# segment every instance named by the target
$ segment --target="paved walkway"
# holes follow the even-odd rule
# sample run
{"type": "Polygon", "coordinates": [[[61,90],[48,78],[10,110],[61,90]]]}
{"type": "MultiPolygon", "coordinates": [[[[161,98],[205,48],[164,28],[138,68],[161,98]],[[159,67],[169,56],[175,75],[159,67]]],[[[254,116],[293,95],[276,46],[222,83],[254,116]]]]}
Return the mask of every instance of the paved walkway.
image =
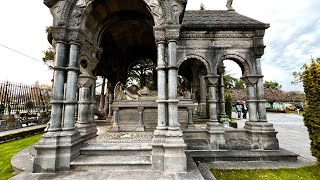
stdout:
{"type": "MultiPolygon", "coordinates": [[[[295,114],[275,113],[267,113],[268,122],[273,123],[274,127],[278,132],[277,137],[279,141],[280,148],[293,152],[300,155],[297,162],[243,162],[236,162],[232,161],[228,162],[221,162],[209,163],[210,167],[218,169],[249,169],[266,168],[270,169],[277,168],[295,168],[313,164],[317,162],[316,158],[311,155],[310,148],[310,142],[307,127],[304,126],[303,117],[300,115],[295,114]]],[[[242,119],[238,121],[238,127],[243,128],[245,123],[247,120],[242,119]]],[[[234,112],[233,117],[237,116],[234,112]]]]}

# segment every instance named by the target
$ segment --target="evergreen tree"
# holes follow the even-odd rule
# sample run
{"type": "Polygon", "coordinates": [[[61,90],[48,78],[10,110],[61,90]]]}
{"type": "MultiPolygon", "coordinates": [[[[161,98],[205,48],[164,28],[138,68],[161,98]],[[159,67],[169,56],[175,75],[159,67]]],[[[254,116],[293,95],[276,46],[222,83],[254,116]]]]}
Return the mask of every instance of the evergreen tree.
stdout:
{"type": "Polygon", "coordinates": [[[311,65],[309,66],[305,64],[303,67],[303,72],[299,74],[300,80],[302,81],[304,89],[306,96],[307,105],[305,106],[304,121],[305,124],[308,129],[309,133],[309,137],[311,141],[311,151],[312,155],[316,157],[319,162],[320,160],[320,92],[320,58],[316,59],[312,59],[311,65]]]}
{"type": "Polygon", "coordinates": [[[227,92],[225,94],[225,102],[226,100],[225,104],[225,108],[226,114],[227,114],[229,119],[233,118],[232,117],[232,97],[231,93],[227,92]]]}

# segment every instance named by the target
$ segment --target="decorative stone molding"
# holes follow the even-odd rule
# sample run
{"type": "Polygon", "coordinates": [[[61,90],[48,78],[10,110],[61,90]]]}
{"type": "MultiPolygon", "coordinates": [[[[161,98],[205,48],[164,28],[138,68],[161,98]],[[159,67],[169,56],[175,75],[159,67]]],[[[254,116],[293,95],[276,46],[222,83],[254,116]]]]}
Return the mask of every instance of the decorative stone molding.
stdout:
{"type": "Polygon", "coordinates": [[[217,38],[251,38],[255,37],[255,34],[251,33],[245,33],[247,34],[241,33],[219,33],[213,32],[209,33],[205,31],[203,32],[197,32],[189,31],[187,32],[181,32],[181,38],[190,39],[197,39],[206,38],[210,39],[217,38]]]}
{"type": "Polygon", "coordinates": [[[233,46],[248,47],[252,47],[253,45],[252,41],[243,40],[245,41],[237,40],[239,41],[237,41],[232,40],[228,41],[214,41],[214,46],[230,47],[233,46]]]}

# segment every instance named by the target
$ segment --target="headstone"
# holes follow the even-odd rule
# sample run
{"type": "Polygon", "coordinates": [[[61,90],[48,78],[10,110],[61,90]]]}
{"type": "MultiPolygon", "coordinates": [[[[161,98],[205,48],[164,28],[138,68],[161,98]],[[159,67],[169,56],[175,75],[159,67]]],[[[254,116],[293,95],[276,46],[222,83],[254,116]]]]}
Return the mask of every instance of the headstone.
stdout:
{"type": "Polygon", "coordinates": [[[6,121],[4,120],[0,120],[0,132],[3,131],[7,130],[6,129],[6,121]]]}

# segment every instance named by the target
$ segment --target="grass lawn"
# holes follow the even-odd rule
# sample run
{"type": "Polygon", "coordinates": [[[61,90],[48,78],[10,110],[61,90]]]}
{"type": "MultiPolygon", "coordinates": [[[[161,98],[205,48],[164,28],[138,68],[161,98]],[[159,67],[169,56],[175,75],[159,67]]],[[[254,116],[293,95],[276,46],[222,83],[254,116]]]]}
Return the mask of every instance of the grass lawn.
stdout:
{"type": "Polygon", "coordinates": [[[218,180],[258,180],[262,179],[269,180],[296,180],[300,179],[307,180],[320,180],[320,164],[316,164],[318,165],[309,166],[296,169],[274,169],[270,170],[266,169],[248,170],[217,170],[215,169],[211,170],[214,175],[217,179],[218,180]]]}
{"type": "Polygon", "coordinates": [[[15,154],[24,149],[39,141],[41,137],[42,134],[38,134],[38,135],[33,136],[17,140],[6,143],[0,144],[0,180],[4,180],[9,178],[15,175],[13,169],[11,165],[11,159],[15,154]]]}

